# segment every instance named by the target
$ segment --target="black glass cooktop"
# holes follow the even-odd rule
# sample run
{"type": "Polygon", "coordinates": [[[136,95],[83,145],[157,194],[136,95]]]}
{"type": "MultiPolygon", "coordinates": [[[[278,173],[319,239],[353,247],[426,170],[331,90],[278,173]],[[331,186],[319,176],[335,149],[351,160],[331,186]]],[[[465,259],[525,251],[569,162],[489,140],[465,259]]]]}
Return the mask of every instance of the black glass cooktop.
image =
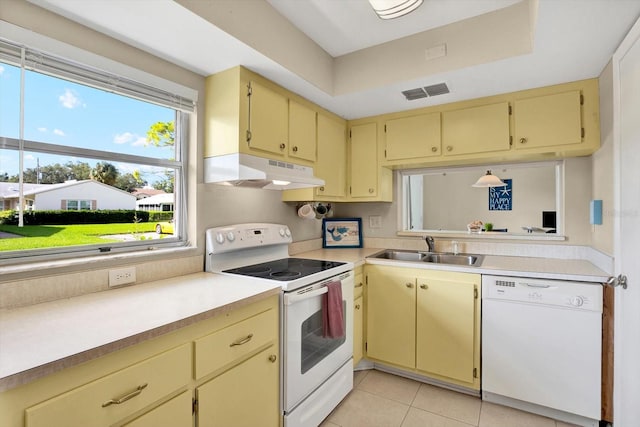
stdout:
{"type": "Polygon", "coordinates": [[[277,260],[222,271],[225,273],[229,273],[269,279],[281,281],[290,281],[339,266],[346,264],[342,262],[327,261],[298,258],[285,258],[277,260]]]}

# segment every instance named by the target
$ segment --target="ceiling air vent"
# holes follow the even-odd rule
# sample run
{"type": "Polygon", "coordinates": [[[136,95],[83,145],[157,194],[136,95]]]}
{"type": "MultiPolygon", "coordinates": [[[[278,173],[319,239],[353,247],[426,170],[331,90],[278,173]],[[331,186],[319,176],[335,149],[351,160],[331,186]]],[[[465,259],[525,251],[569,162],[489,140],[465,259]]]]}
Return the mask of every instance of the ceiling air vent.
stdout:
{"type": "Polygon", "coordinates": [[[405,90],[407,91],[402,91],[402,93],[406,98],[408,100],[414,100],[422,98],[426,98],[428,96],[426,92],[421,88],[415,88],[417,89],[405,90]]]}
{"type": "Polygon", "coordinates": [[[450,92],[446,84],[447,83],[439,83],[422,88],[418,88],[402,91],[402,93],[408,101],[445,94],[450,92]]]}
{"type": "Polygon", "coordinates": [[[429,96],[434,96],[441,95],[449,93],[449,90],[446,84],[447,83],[440,83],[438,84],[431,85],[423,88],[429,96]]]}

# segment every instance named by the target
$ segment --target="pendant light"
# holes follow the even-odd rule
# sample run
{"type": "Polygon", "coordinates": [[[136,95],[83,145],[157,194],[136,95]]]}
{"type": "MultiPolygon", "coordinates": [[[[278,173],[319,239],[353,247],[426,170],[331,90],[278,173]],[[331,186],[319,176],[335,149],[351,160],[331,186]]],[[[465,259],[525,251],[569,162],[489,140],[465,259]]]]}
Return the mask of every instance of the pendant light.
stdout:
{"type": "Polygon", "coordinates": [[[486,188],[489,187],[504,187],[507,185],[498,177],[492,174],[490,170],[487,170],[486,174],[480,177],[475,184],[472,185],[472,187],[486,188]]]}
{"type": "Polygon", "coordinates": [[[391,19],[403,16],[418,8],[423,2],[423,0],[368,0],[378,17],[382,19],[391,19]]]}

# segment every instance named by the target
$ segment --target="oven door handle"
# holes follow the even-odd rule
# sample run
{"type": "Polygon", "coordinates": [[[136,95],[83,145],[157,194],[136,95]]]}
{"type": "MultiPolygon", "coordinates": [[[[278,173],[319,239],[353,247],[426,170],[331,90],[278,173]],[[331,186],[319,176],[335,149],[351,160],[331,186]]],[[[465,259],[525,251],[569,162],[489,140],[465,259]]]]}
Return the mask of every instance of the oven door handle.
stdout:
{"type": "Polygon", "coordinates": [[[327,293],[328,291],[327,287],[325,286],[320,288],[312,291],[310,291],[300,294],[296,293],[284,294],[284,304],[288,306],[288,305],[292,305],[298,302],[305,300],[327,293]]]}

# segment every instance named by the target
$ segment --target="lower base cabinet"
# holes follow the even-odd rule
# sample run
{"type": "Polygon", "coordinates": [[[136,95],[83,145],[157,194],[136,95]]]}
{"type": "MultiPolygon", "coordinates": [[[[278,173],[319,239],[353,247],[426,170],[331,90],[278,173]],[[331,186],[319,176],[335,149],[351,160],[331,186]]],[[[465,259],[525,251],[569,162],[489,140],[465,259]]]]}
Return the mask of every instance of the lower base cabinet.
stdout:
{"type": "Polygon", "coordinates": [[[209,426],[242,427],[246,426],[279,427],[281,423],[279,400],[280,373],[279,334],[279,295],[274,295],[160,336],[44,377],[36,381],[0,393],[0,427],[71,427],[75,426],[108,427],[176,427],[209,426]]]}
{"type": "Polygon", "coordinates": [[[481,276],[476,274],[374,265],[365,265],[367,309],[366,355],[369,359],[441,381],[476,390],[480,389],[480,290],[481,276]]]}
{"type": "Polygon", "coordinates": [[[196,393],[198,401],[198,413],[197,418],[199,427],[238,427],[279,426],[279,391],[277,387],[279,372],[279,362],[270,347],[230,370],[197,388],[196,393]]]}

